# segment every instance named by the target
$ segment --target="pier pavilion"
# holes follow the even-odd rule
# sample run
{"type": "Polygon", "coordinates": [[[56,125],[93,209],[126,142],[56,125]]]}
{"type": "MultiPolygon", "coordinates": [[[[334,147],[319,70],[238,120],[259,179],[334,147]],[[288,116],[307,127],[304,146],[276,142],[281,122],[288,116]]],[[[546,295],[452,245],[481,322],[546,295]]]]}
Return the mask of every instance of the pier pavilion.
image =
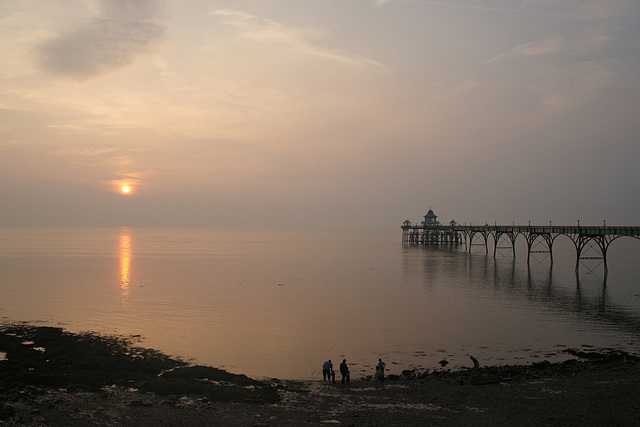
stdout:
{"type": "Polygon", "coordinates": [[[406,220],[403,224],[403,243],[410,244],[438,245],[443,244],[459,244],[464,243],[463,238],[463,234],[452,227],[458,224],[453,221],[448,225],[443,225],[437,220],[437,216],[430,207],[428,211],[424,216],[424,220],[418,225],[412,225],[410,220],[406,220]]]}
{"type": "Polygon", "coordinates": [[[553,263],[553,244],[557,237],[563,235],[568,237],[574,244],[576,251],[576,272],[582,260],[602,260],[606,274],[607,268],[607,251],[612,242],[621,237],[629,237],[640,239],[640,226],[607,226],[605,222],[602,226],[581,226],[579,222],[576,226],[539,226],[529,224],[525,226],[507,225],[461,225],[452,220],[447,226],[437,221],[437,217],[430,207],[421,224],[413,224],[408,220],[402,224],[402,243],[410,245],[459,245],[464,244],[471,253],[472,246],[483,246],[487,255],[489,250],[489,242],[493,241],[493,252],[494,258],[497,250],[511,250],[516,257],[516,240],[520,235],[525,239],[527,246],[527,262],[529,262],[532,253],[547,253],[553,263]],[[500,246],[503,241],[508,242],[506,246],[500,246]]]}

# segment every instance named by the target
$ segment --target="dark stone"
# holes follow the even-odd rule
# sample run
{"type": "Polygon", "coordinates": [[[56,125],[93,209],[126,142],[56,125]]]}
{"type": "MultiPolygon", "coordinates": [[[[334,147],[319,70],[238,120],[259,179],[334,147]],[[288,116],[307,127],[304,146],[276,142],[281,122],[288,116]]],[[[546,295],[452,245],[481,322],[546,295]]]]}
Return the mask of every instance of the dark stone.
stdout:
{"type": "Polygon", "coordinates": [[[15,415],[15,411],[11,406],[4,404],[0,404],[0,420],[4,421],[7,420],[11,418],[15,415]]]}
{"type": "Polygon", "coordinates": [[[153,406],[151,403],[142,401],[143,400],[135,400],[130,402],[130,406],[135,407],[149,407],[153,406]]]}
{"type": "Polygon", "coordinates": [[[497,384],[501,381],[497,378],[493,377],[474,377],[472,378],[471,379],[471,384],[474,385],[484,385],[497,384]]]}

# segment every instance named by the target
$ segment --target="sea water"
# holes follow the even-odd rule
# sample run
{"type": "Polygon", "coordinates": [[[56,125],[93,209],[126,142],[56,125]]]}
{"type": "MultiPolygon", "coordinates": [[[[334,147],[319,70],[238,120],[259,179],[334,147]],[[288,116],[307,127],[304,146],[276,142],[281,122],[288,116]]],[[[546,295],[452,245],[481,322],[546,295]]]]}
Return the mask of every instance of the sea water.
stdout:
{"type": "Polygon", "coordinates": [[[557,361],[567,357],[565,349],[593,350],[611,348],[640,354],[640,241],[628,237],[615,240],[608,251],[608,275],[599,261],[584,261],[576,275],[576,257],[573,242],[561,235],[554,244],[553,263],[548,254],[533,254],[528,264],[525,239],[518,239],[515,253],[500,248],[494,257],[492,248],[456,246],[424,247],[402,245],[400,229],[305,230],[301,229],[147,228],[113,228],[0,228],[0,317],[7,322],[23,321],[63,327],[69,330],[141,336],[141,344],[194,363],[209,365],[258,378],[308,379],[320,377],[323,362],[330,358],[336,366],[346,358],[354,378],[371,375],[378,358],[384,359],[391,374],[407,369],[444,369],[472,366],[468,356],[473,355],[484,365],[557,361]]]}

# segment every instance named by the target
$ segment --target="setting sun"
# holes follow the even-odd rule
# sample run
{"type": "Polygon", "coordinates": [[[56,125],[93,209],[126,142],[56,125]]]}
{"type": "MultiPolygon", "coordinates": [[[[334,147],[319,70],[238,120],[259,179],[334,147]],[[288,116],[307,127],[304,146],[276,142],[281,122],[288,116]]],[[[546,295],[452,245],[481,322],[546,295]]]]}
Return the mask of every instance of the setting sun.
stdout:
{"type": "Polygon", "coordinates": [[[131,187],[126,185],[121,187],[121,191],[126,194],[126,193],[130,193],[131,191],[131,187]]]}

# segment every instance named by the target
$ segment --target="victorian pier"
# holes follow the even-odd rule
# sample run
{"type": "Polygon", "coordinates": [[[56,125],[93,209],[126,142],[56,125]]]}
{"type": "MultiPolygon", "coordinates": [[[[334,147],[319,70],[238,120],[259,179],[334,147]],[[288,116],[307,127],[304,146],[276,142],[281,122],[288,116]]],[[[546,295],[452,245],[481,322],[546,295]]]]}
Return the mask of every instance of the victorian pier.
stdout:
{"type": "Polygon", "coordinates": [[[472,247],[484,247],[485,254],[489,252],[489,242],[492,242],[494,258],[497,250],[504,251],[511,251],[516,257],[516,241],[520,235],[525,239],[527,246],[527,261],[529,262],[532,254],[537,253],[548,254],[553,263],[553,243],[560,236],[566,236],[573,242],[576,250],[576,272],[582,260],[600,260],[604,265],[605,274],[607,270],[607,251],[612,242],[621,237],[629,237],[640,239],[640,226],[607,226],[605,222],[602,226],[581,226],[578,221],[576,226],[529,225],[461,225],[452,220],[449,224],[441,224],[430,208],[422,222],[418,224],[413,224],[407,220],[402,224],[402,243],[410,245],[464,245],[471,253],[472,247]]]}

